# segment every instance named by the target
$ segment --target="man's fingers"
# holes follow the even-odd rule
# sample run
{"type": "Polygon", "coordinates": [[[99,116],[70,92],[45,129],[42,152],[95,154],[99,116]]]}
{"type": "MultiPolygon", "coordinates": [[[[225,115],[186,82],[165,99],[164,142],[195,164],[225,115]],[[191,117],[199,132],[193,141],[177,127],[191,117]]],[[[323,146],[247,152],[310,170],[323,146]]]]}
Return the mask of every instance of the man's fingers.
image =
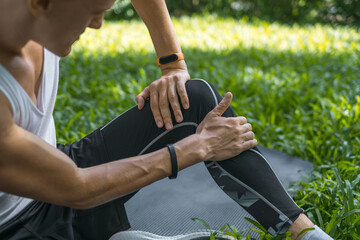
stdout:
{"type": "Polygon", "coordinates": [[[183,108],[185,109],[189,109],[189,101],[185,86],[185,82],[181,81],[177,81],[177,86],[176,86],[178,94],[179,94],[183,108]]]}
{"type": "Polygon", "coordinates": [[[252,139],[252,140],[247,141],[243,143],[243,148],[244,150],[248,150],[253,148],[257,146],[258,143],[256,139],[252,139]]]}
{"type": "Polygon", "coordinates": [[[171,80],[169,85],[168,92],[168,99],[173,110],[174,115],[176,120],[178,123],[182,121],[183,119],[181,110],[180,105],[178,98],[177,91],[176,93],[175,83],[172,81],[171,80]]]}
{"type": "Polygon", "coordinates": [[[160,94],[159,98],[159,102],[160,112],[165,125],[165,128],[168,130],[172,129],[173,127],[171,116],[171,111],[170,113],[169,105],[167,84],[163,83],[160,87],[160,91],[159,94],[160,94]]]}
{"type": "Polygon", "coordinates": [[[229,91],[222,100],[211,112],[217,116],[222,116],[222,115],[230,105],[232,100],[232,95],[229,91]]]}
{"type": "Polygon", "coordinates": [[[248,131],[250,132],[247,132],[243,134],[242,134],[241,138],[243,139],[241,140],[248,141],[255,139],[255,135],[252,131],[248,131]]]}
{"type": "Polygon", "coordinates": [[[241,133],[244,133],[252,131],[252,125],[248,123],[247,123],[245,124],[244,124],[240,126],[239,127],[241,133]]]}
{"type": "Polygon", "coordinates": [[[151,91],[151,97],[150,95],[151,102],[150,100],[150,105],[156,124],[159,128],[161,128],[163,127],[163,123],[160,111],[159,106],[158,94],[157,91],[151,91]]]}
{"type": "Polygon", "coordinates": [[[150,94],[149,87],[146,87],[138,96],[137,94],[136,101],[138,105],[138,109],[140,110],[144,107],[145,103],[145,100],[150,97],[150,94]]]}
{"type": "Polygon", "coordinates": [[[145,101],[144,100],[142,96],[138,95],[136,98],[137,106],[138,104],[138,109],[141,110],[144,106],[145,101]]]}
{"type": "Polygon", "coordinates": [[[247,123],[247,119],[245,117],[241,116],[239,117],[238,117],[240,125],[246,124],[247,123]]]}

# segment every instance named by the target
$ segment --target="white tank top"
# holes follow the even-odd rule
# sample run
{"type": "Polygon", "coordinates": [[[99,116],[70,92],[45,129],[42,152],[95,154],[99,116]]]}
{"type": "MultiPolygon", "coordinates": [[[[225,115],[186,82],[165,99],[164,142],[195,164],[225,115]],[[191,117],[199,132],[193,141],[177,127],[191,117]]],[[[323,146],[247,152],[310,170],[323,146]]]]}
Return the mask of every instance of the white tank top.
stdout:
{"type": "MultiPolygon", "coordinates": [[[[7,98],[12,106],[13,118],[16,124],[21,127],[38,136],[56,148],[56,138],[54,121],[52,116],[54,108],[58,86],[59,70],[59,60],[60,58],[45,49],[44,52],[44,61],[42,82],[40,86],[37,101],[37,108],[34,104],[26,92],[10,73],[0,64],[0,90],[7,98]]],[[[0,193],[0,226],[16,215],[34,200],[1,192],[0,193]]]]}

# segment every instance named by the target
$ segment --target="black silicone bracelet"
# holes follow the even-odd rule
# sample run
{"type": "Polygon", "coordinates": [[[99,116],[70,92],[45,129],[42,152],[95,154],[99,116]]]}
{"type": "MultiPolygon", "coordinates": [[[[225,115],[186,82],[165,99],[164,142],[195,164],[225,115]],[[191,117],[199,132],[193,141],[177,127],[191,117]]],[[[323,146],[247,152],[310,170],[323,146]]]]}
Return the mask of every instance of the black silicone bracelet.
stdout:
{"type": "Polygon", "coordinates": [[[169,151],[171,159],[172,169],[172,173],[170,177],[169,175],[169,179],[175,179],[177,177],[178,171],[178,166],[176,152],[174,146],[172,144],[168,144],[167,147],[169,151]]]}

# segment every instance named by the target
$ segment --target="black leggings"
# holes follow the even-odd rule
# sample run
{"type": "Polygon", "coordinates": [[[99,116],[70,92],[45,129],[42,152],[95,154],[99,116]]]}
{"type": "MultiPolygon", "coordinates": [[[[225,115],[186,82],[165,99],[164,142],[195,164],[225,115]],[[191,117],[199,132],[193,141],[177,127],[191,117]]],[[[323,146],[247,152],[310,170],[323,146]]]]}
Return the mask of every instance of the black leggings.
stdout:
{"type": "MultiPolygon", "coordinates": [[[[188,81],[186,85],[190,103],[190,110],[183,110],[183,123],[177,123],[172,115],[174,127],[170,132],[163,128],[159,129],[156,125],[150,108],[150,104],[147,100],[144,109],[140,111],[134,107],[125,112],[103,127],[95,131],[81,140],[70,145],[58,145],[58,148],[71,157],[80,168],[88,167],[120,159],[148,153],[164,147],[169,143],[173,143],[194,133],[198,125],[206,115],[210,111],[221,101],[221,97],[214,87],[206,81],[199,79],[188,81]]],[[[275,235],[285,232],[303,210],[296,205],[277,178],[267,161],[256,147],[244,152],[233,158],[219,162],[206,162],[206,167],[218,185],[235,201],[248,212],[271,233],[275,235]]],[[[123,197],[98,207],[86,210],[77,210],[36,201],[10,222],[10,227],[0,226],[0,239],[25,239],[29,236],[50,236],[54,239],[108,239],[113,233],[128,229],[129,225],[124,207],[124,203],[130,199],[135,193],[123,197]]],[[[237,116],[230,107],[222,116],[230,117],[237,116]]]]}

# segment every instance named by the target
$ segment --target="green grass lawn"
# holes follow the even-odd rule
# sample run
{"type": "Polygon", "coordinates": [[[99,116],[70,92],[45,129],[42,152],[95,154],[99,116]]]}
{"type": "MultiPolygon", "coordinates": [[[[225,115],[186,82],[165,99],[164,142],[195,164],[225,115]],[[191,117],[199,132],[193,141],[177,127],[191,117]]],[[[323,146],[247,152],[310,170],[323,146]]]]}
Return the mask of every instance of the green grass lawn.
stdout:
{"type": "MultiPolygon", "coordinates": [[[[360,56],[360,34],[357,29],[346,27],[334,27],[319,25],[300,26],[294,25],[290,26],[260,21],[250,23],[245,20],[217,19],[210,16],[193,18],[183,18],[174,20],[175,27],[185,55],[191,77],[207,79],[215,85],[221,94],[230,91],[234,94],[233,107],[237,114],[246,116],[253,127],[260,144],[294,155],[313,162],[316,168],[308,182],[299,182],[300,189],[296,195],[296,201],[317,224],[337,239],[360,239],[360,56]]],[[[86,135],[135,104],[135,96],[152,81],[160,77],[160,72],[155,62],[156,57],[150,38],[144,25],[137,21],[106,23],[101,30],[88,30],[75,46],[71,55],[61,61],[60,83],[55,115],[58,138],[60,142],[74,141],[86,135]]]]}

